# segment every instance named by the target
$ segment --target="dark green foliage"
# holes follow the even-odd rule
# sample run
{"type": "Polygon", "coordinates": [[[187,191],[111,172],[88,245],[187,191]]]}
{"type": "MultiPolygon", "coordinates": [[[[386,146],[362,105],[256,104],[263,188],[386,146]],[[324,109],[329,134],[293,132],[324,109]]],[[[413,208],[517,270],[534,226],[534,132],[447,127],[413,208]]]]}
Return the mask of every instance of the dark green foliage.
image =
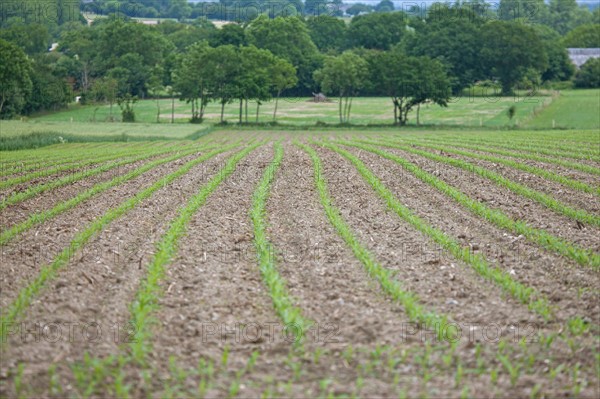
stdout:
{"type": "Polygon", "coordinates": [[[327,15],[319,15],[321,16],[308,18],[306,22],[309,30],[310,37],[320,51],[327,52],[332,50],[339,51],[344,47],[347,28],[345,22],[338,18],[327,15]]]}
{"type": "Polygon", "coordinates": [[[600,22],[582,25],[569,32],[563,39],[563,45],[568,48],[596,48],[600,47],[600,22]]]}
{"type": "Polygon", "coordinates": [[[32,88],[32,81],[30,76],[32,71],[31,63],[24,52],[17,46],[0,38],[0,116],[10,116],[20,113],[26,102],[26,98],[30,95],[32,88]]]}
{"type": "Polygon", "coordinates": [[[129,94],[125,94],[124,96],[117,99],[117,102],[121,110],[122,118],[122,122],[135,122],[135,113],[133,109],[133,105],[137,102],[138,98],[129,94]]]}
{"type": "Polygon", "coordinates": [[[576,87],[585,88],[600,88],[600,58],[592,58],[585,62],[577,73],[575,80],[576,87]]]}
{"type": "Polygon", "coordinates": [[[370,49],[388,50],[395,44],[399,43],[407,31],[406,27],[407,17],[403,12],[395,12],[393,13],[373,13],[365,15],[360,15],[352,19],[348,29],[348,43],[350,47],[362,47],[370,49]]]}
{"type": "Polygon", "coordinates": [[[503,95],[511,94],[516,83],[527,75],[529,70],[533,69],[541,72],[547,69],[548,59],[541,40],[533,28],[522,23],[517,22],[491,21],[484,25],[482,29],[482,39],[484,44],[481,53],[484,64],[491,73],[501,81],[503,95]]]}
{"type": "Polygon", "coordinates": [[[439,5],[429,12],[425,24],[416,24],[416,34],[408,36],[405,45],[407,51],[410,55],[427,56],[439,60],[446,66],[452,81],[452,91],[457,93],[484,77],[485,71],[481,56],[483,44],[481,39],[482,27],[484,20],[470,9],[457,6],[439,5]]]}

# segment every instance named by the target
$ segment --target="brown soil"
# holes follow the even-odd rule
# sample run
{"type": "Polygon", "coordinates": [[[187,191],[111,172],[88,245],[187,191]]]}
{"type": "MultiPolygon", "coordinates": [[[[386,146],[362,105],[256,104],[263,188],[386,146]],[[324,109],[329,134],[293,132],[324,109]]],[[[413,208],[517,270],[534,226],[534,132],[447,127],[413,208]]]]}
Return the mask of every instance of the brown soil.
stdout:
{"type": "Polygon", "coordinates": [[[474,252],[484,254],[492,264],[512,274],[515,279],[527,285],[534,287],[547,296],[549,300],[557,305],[557,321],[565,322],[569,317],[580,316],[595,320],[600,317],[600,299],[594,289],[598,282],[598,274],[589,268],[581,266],[552,252],[544,250],[522,237],[514,237],[511,232],[499,229],[490,223],[486,223],[434,188],[422,182],[393,161],[387,160],[374,154],[355,149],[351,149],[386,185],[402,203],[409,207],[417,215],[455,239],[465,246],[478,247],[474,252]],[[584,290],[585,294],[581,294],[580,289],[584,290]]]}
{"type": "MultiPolygon", "coordinates": [[[[525,164],[552,172],[572,179],[581,181],[593,187],[598,187],[598,176],[552,163],[529,160],[519,158],[515,158],[494,154],[488,153],[484,151],[478,151],[470,149],[467,149],[467,151],[483,155],[491,156],[505,159],[525,164]]],[[[597,163],[591,166],[600,167],[597,163]]],[[[574,163],[578,163],[578,161],[573,161],[574,163]]],[[[450,153],[445,155],[451,155],[450,153]]]]}
{"type": "Polygon", "coordinates": [[[499,209],[515,220],[524,220],[533,227],[547,230],[549,233],[557,236],[586,248],[592,249],[599,253],[600,249],[599,229],[589,226],[579,226],[576,221],[552,211],[535,201],[524,198],[503,187],[497,185],[489,180],[459,168],[437,162],[396,149],[385,148],[384,150],[395,154],[415,164],[422,169],[433,174],[458,189],[472,198],[474,198],[490,207],[499,209]]]}
{"type": "MultiPolygon", "coordinates": [[[[0,299],[0,306],[4,307],[14,300],[19,290],[36,276],[42,266],[47,264],[64,248],[68,246],[73,237],[93,220],[103,214],[109,209],[118,205],[126,198],[148,186],[161,177],[173,172],[197,155],[190,155],[181,159],[157,167],[119,186],[112,188],[64,213],[43,224],[35,226],[2,248],[2,273],[0,283],[1,292],[0,299]]],[[[49,204],[57,203],[52,194],[49,193],[49,204]]],[[[45,196],[41,195],[37,201],[42,201],[45,196]]]]}
{"type": "MultiPolygon", "coordinates": [[[[487,161],[479,160],[463,156],[445,153],[444,155],[449,157],[466,161],[477,166],[491,170],[498,173],[508,179],[544,193],[566,204],[576,208],[585,210],[590,213],[595,214],[600,214],[600,199],[596,194],[582,192],[561,184],[524,171],[519,170],[503,165],[487,161]]],[[[593,182],[588,182],[593,187],[598,187],[598,178],[593,182]]],[[[594,180],[590,175],[586,175],[590,180],[594,180]]],[[[549,169],[545,166],[544,169],[549,169]]]]}
{"type": "MultiPolygon", "coordinates": [[[[145,273],[145,268],[155,250],[154,244],[166,230],[169,221],[175,217],[178,210],[223,164],[228,154],[220,154],[214,158],[193,168],[190,172],[157,192],[120,219],[112,223],[87,245],[83,251],[45,288],[23,317],[26,327],[38,323],[42,326],[59,328],[63,335],[56,343],[50,343],[45,339],[11,337],[5,357],[9,361],[2,366],[10,368],[21,362],[32,365],[27,371],[28,383],[42,387],[49,382],[44,378],[49,367],[53,362],[62,366],[57,370],[64,386],[73,388],[72,375],[67,365],[81,360],[84,352],[90,352],[93,356],[104,357],[118,352],[118,346],[128,341],[129,313],[128,308],[145,273]]],[[[67,390],[64,395],[73,395],[77,392],[67,390]]],[[[135,192],[133,187],[127,187],[130,194],[135,192]]]]}
{"type": "MultiPolygon", "coordinates": [[[[414,292],[425,309],[444,315],[459,325],[463,334],[453,354],[447,342],[438,342],[430,330],[410,322],[404,308],[384,294],[377,282],[370,277],[327,219],[314,184],[314,171],[309,156],[291,143],[298,135],[261,132],[255,137],[271,141],[248,155],[195,213],[161,282],[163,290],[149,340],[152,346],[148,364],[127,363],[123,372],[132,397],[194,397],[205,382],[207,397],[325,397],[331,395],[367,397],[529,397],[538,383],[544,397],[572,397],[575,383],[581,384],[581,397],[598,397],[599,391],[596,372],[597,338],[600,314],[598,274],[499,229],[472,214],[389,160],[349,147],[407,207],[430,224],[486,256],[492,264],[511,273],[515,279],[540,290],[555,307],[554,318],[547,322],[449,255],[391,211],[345,159],[330,150],[318,148],[331,197],[359,241],[406,289],[414,292]],[[250,210],[255,189],[273,156],[273,140],[284,138],[285,158],[275,177],[266,210],[267,232],[277,267],[295,304],[312,323],[302,350],[293,346],[275,309],[257,264],[250,210]],[[558,335],[550,346],[534,341],[519,345],[519,338],[566,332],[568,319],[580,315],[592,328],[570,342],[558,335]],[[519,379],[513,384],[499,353],[520,367],[519,379]],[[501,349],[497,339],[481,335],[491,327],[503,337],[507,348],[501,349]],[[197,375],[200,364],[214,364],[211,377],[197,375]],[[259,354],[255,366],[246,370],[253,353],[259,354]],[[492,373],[498,372],[497,382],[491,383],[492,373]],[[580,371],[576,380],[573,373],[577,363],[580,371]],[[562,363],[563,369],[549,376],[562,363]]],[[[71,366],[82,360],[85,350],[98,359],[129,352],[126,341],[130,306],[155,251],[155,245],[179,210],[224,163],[228,152],[192,169],[187,175],[160,190],[92,238],[85,248],[40,292],[19,322],[30,331],[24,337],[12,334],[3,349],[0,367],[0,396],[16,396],[17,364],[24,364],[25,397],[81,396],[71,366]],[[35,324],[61,326],[62,338],[51,343],[52,331],[35,330],[35,324]],[[48,369],[54,363],[62,393],[51,392],[48,369]],[[87,334],[102,333],[97,341],[83,335],[85,323],[91,324],[87,334]],[[66,335],[74,322],[73,339],[66,335]],[[46,335],[36,342],[34,333],[46,335]]],[[[158,167],[28,231],[2,250],[0,305],[4,310],[28,282],[91,221],[183,164],[195,155],[158,167]]],[[[597,230],[586,227],[574,230],[568,220],[489,182],[400,151],[392,151],[433,172],[471,196],[562,237],[598,250],[597,230]]],[[[43,195],[20,215],[11,207],[1,214],[8,225],[34,211],[70,197],[95,183],[88,179],[43,195]]],[[[107,397],[114,382],[110,376],[92,396],[107,397]]],[[[224,133],[215,140],[236,141],[241,135],[224,133]]]]}

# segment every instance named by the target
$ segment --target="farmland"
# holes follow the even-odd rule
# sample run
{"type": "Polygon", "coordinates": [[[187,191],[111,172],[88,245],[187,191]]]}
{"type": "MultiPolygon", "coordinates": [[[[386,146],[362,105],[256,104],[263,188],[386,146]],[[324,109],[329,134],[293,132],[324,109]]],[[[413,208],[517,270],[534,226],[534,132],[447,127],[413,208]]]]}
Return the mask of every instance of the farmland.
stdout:
{"type": "Polygon", "coordinates": [[[222,127],[194,140],[66,143],[36,149],[3,152],[0,187],[2,271],[0,275],[1,339],[0,396],[15,397],[375,397],[599,397],[600,255],[600,138],[595,130],[482,131],[366,129],[358,131],[335,129],[304,133],[222,127]]]}

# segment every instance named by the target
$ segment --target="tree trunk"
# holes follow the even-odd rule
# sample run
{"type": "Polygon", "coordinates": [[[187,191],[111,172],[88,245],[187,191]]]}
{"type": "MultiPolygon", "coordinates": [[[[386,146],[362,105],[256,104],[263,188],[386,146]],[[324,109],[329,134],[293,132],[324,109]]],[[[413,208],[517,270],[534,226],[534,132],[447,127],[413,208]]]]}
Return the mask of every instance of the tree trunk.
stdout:
{"type": "Polygon", "coordinates": [[[156,95],[157,112],[157,123],[160,123],[160,108],[159,97],[157,96],[156,95]]]}
{"type": "Polygon", "coordinates": [[[245,122],[247,125],[248,121],[248,99],[245,99],[245,122]]]}
{"type": "Polygon", "coordinates": [[[278,108],[278,103],[281,91],[278,91],[275,103],[275,107],[273,117],[274,122],[276,119],[277,112],[278,108]]]}
{"type": "Polygon", "coordinates": [[[343,124],[342,108],[342,104],[343,100],[342,92],[340,92],[339,95],[339,112],[340,124],[343,124]]]}
{"type": "Polygon", "coordinates": [[[352,104],[353,98],[354,97],[350,97],[349,103],[347,111],[347,115],[346,122],[349,123],[350,123],[350,117],[352,104]]]}
{"type": "Polygon", "coordinates": [[[243,121],[243,100],[244,99],[240,98],[239,111],[239,124],[241,125],[243,121]]]}
{"type": "Polygon", "coordinates": [[[256,116],[256,121],[255,121],[258,125],[259,119],[259,110],[261,103],[260,101],[257,101],[256,116]]]}
{"type": "Polygon", "coordinates": [[[171,124],[175,123],[174,122],[175,100],[174,92],[172,92],[172,109],[171,120],[171,124]]]}
{"type": "Polygon", "coordinates": [[[420,126],[420,103],[418,104],[417,105],[416,122],[417,126],[420,126]]]}
{"type": "Polygon", "coordinates": [[[202,119],[203,121],[205,111],[207,104],[207,102],[205,98],[203,97],[201,100],[200,105],[201,103],[200,110],[200,119],[202,119]]]}
{"type": "Polygon", "coordinates": [[[221,123],[225,122],[224,121],[224,112],[225,102],[223,99],[221,102],[221,123]]]}

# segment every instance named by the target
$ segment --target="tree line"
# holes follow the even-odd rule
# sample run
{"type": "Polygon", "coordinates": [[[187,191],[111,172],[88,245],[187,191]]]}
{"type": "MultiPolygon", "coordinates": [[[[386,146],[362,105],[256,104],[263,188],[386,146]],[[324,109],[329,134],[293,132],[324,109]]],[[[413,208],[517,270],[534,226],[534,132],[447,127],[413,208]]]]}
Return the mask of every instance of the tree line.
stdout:
{"type": "MultiPolygon", "coordinates": [[[[165,21],[153,26],[142,24],[120,14],[113,14],[90,23],[72,17],[47,24],[14,16],[2,21],[0,32],[0,116],[4,118],[63,107],[77,94],[83,102],[110,104],[120,106],[123,120],[134,120],[133,104],[140,98],[170,97],[185,100],[192,109],[192,122],[202,122],[208,102],[218,102],[222,107],[235,101],[239,102],[239,123],[250,121],[248,104],[251,100],[258,107],[266,101],[283,95],[304,96],[316,91],[339,97],[340,123],[350,123],[352,99],[356,95],[387,96],[391,98],[396,123],[405,124],[410,113],[426,101],[446,106],[449,98],[478,82],[498,82],[503,94],[511,94],[515,87],[531,88],[555,82],[572,82],[581,87],[597,86],[597,61],[589,61],[573,80],[575,71],[567,56],[566,45],[582,47],[592,44],[600,23],[579,24],[563,35],[542,22],[532,22],[532,18],[487,19],[485,5],[477,3],[436,4],[422,17],[416,14],[382,11],[358,15],[348,23],[330,14],[311,17],[292,16],[272,18],[264,13],[246,23],[229,23],[219,29],[207,19],[200,18],[188,23],[165,21]],[[53,41],[59,44],[55,51],[47,51],[53,41]]],[[[162,8],[186,3],[156,1],[162,8]]],[[[559,0],[565,7],[575,1],[559,0]]],[[[571,8],[571,15],[580,15],[571,8]]],[[[156,118],[160,120],[160,106],[156,118]]]]}

